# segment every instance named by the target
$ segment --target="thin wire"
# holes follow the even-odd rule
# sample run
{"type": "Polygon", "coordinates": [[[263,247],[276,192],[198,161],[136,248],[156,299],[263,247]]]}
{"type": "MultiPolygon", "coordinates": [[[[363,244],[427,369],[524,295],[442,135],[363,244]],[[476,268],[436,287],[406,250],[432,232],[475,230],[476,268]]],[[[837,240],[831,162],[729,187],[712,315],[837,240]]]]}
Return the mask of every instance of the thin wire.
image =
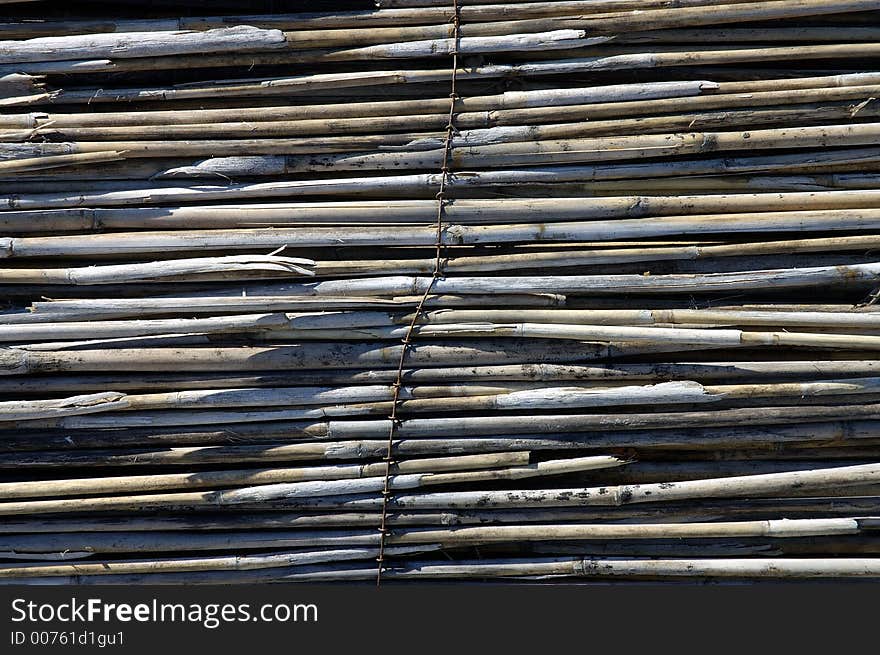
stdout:
{"type": "Polygon", "coordinates": [[[452,54],[452,63],[450,105],[443,151],[439,190],[436,196],[438,203],[436,221],[435,260],[431,278],[417,305],[403,338],[396,378],[393,386],[392,409],[389,417],[390,425],[385,457],[384,483],[382,493],[382,504],[376,585],[380,587],[385,566],[385,555],[388,532],[388,509],[391,496],[390,480],[394,461],[394,441],[401,422],[399,416],[400,400],[406,356],[412,343],[412,336],[419,319],[423,315],[426,302],[437,280],[443,277],[443,229],[447,200],[446,196],[449,179],[451,174],[450,159],[453,139],[456,131],[454,122],[456,105],[459,98],[456,89],[456,83],[459,57],[458,48],[460,36],[460,12],[457,0],[452,0],[454,13],[452,20],[454,39],[452,54]]]}

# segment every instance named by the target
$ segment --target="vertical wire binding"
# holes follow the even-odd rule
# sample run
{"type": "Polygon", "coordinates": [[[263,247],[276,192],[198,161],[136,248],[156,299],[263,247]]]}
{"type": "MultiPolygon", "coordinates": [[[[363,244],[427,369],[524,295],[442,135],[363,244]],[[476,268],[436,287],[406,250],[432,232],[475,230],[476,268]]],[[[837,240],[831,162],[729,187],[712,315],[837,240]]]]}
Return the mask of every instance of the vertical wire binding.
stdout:
{"type": "Polygon", "coordinates": [[[449,179],[451,174],[450,159],[453,139],[456,131],[454,122],[456,105],[459,98],[456,89],[456,82],[459,58],[460,24],[460,11],[457,0],[452,0],[453,10],[453,39],[450,105],[441,162],[441,171],[439,189],[435,197],[438,202],[436,220],[435,260],[431,278],[415,309],[404,336],[393,389],[392,405],[386,453],[383,459],[385,464],[382,503],[376,582],[377,587],[381,585],[382,575],[385,569],[385,555],[387,538],[389,534],[387,521],[389,501],[392,494],[390,486],[391,474],[394,463],[394,440],[400,426],[399,409],[405,362],[412,340],[413,333],[436,281],[443,276],[443,229],[447,200],[446,196],[449,179]]]}

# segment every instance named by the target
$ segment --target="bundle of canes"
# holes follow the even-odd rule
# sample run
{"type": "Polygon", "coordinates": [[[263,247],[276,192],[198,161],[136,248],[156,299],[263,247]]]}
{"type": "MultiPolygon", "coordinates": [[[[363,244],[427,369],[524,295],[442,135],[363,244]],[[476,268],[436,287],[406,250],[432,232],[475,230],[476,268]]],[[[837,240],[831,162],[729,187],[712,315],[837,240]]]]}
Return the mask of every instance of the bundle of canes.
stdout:
{"type": "Polygon", "coordinates": [[[0,33],[0,512],[0,583],[122,584],[301,581],[522,580],[553,584],[574,580],[875,577],[880,575],[880,362],[880,147],[880,4],[871,0],[565,0],[381,0],[358,9],[325,1],[317,11],[256,13],[231,0],[212,10],[119,2],[100,17],[34,2],[9,3],[0,33]]]}

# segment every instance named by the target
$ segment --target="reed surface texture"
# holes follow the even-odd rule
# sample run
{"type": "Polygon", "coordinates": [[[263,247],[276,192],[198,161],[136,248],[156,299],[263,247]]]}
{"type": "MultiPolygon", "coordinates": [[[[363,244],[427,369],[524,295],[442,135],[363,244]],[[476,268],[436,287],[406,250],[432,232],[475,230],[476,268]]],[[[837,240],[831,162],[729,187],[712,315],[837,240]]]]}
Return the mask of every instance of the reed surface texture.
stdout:
{"type": "Polygon", "coordinates": [[[57,3],[0,1],[0,584],[143,584],[438,580],[561,583],[880,577],[880,0],[353,0],[302,2],[57,3]]]}

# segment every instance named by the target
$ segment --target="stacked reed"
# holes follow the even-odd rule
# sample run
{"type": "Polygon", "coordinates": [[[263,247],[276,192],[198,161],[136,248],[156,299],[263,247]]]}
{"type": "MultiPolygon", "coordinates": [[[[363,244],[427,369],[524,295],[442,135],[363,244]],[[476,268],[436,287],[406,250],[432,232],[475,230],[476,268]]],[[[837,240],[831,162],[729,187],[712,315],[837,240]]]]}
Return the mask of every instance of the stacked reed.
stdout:
{"type": "Polygon", "coordinates": [[[274,13],[243,16],[255,3],[215,2],[224,16],[204,16],[206,2],[130,3],[76,3],[75,14],[36,2],[3,2],[0,42],[0,273],[4,306],[0,319],[0,582],[151,583],[448,578],[541,580],[880,576],[880,190],[880,0],[591,0],[587,1],[379,0],[377,9],[362,2],[273,3],[274,13]]]}

